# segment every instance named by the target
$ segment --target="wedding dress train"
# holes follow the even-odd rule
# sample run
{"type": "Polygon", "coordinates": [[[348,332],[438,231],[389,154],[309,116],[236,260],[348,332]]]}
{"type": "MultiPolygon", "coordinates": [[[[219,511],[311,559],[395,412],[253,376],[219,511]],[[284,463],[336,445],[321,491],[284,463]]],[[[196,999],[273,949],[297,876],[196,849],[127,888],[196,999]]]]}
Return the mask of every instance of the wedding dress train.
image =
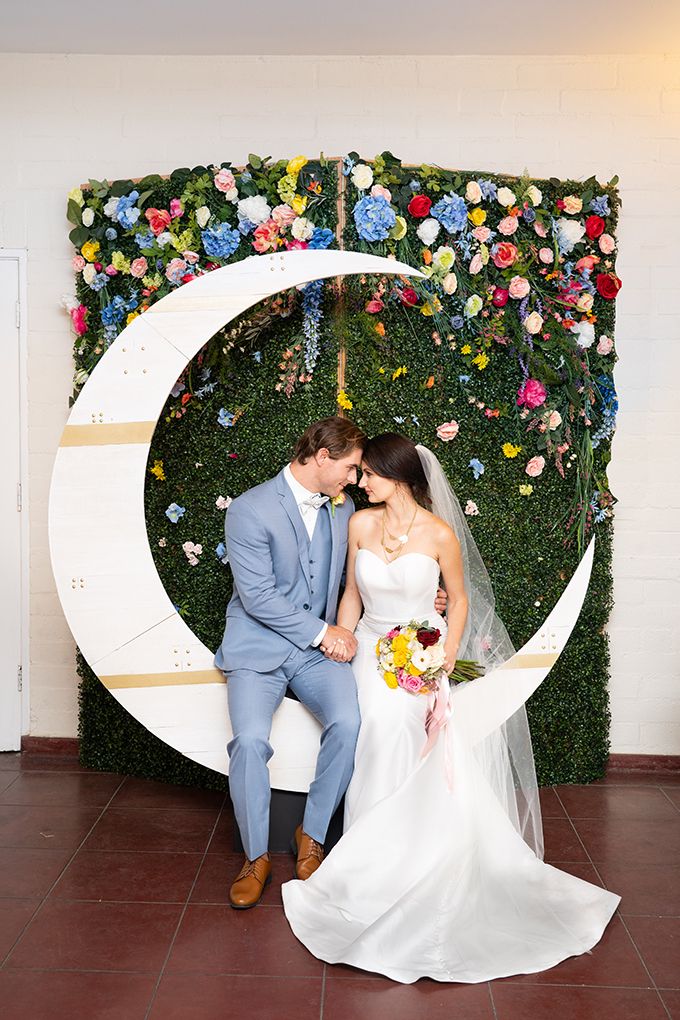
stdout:
{"type": "Polygon", "coordinates": [[[305,882],[294,880],[282,886],[285,913],[296,937],[317,957],[329,963],[343,962],[408,984],[424,976],[446,982],[476,982],[548,969],[566,958],[589,951],[601,937],[621,897],[542,862],[522,838],[486,780],[473,751],[457,733],[455,711],[428,757],[422,758],[428,698],[388,688],[377,669],[375,642],[395,624],[427,619],[445,631],[445,622],[431,611],[440,573],[437,561],[424,554],[408,552],[389,564],[368,549],[357,553],[356,576],[365,611],[356,631],[359,647],[353,663],[362,718],[353,777],[346,796],[345,833],[316,872],[305,882]]]}

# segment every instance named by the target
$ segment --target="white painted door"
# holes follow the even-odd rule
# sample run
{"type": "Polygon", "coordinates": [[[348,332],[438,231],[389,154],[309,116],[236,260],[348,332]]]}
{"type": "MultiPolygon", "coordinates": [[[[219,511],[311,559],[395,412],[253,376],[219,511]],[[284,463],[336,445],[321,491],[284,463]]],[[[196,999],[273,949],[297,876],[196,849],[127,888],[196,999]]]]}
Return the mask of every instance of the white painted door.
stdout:
{"type": "Polygon", "coordinates": [[[2,385],[0,443],[0,751],[19,749],[21,736],[21,700],[20,681],[22,661],[22,608],[25,594],[22,590],[22,544],[21,477],[22,399],[19,315],[20,281],[20,261],[18,257],[5,257],[0,249],[0,379],[2,385]]]}

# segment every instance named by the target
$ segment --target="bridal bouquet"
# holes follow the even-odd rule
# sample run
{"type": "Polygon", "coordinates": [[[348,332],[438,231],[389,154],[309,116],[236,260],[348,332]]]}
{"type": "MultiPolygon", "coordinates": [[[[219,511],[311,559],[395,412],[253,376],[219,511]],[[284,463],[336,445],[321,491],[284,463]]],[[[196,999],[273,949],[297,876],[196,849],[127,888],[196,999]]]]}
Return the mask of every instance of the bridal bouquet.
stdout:
{"type": "Polygon", "coordinates": [[[457,660],[453,671],[448,675],[444,668],[445,654],[440,630],[428,625],[427,621],[419,623],[413,620],[404,626],[396,626],[377,642],[376,651],[380,672],[388,687],[394,689],[401,688],[412,694],[431,694],[438,690],[442,679],[447,676],[456,682],[462,682],[474,679],[481,675],[482,669],[475,661],[457,660]]]}

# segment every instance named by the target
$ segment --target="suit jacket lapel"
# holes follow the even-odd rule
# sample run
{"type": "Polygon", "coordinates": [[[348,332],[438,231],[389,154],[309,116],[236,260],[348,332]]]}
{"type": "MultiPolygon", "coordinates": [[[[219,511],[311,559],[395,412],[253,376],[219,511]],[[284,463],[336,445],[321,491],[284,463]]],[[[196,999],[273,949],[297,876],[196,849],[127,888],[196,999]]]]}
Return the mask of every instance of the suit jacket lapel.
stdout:
{"type": "Polygon", "coordinates": [[[309,548],[309,537],[293,494],[285,479],[282,470],[276,478],[276,485],[282,505],[295,530],[299,556],[302,568],[308,583],[310,583],[309,548]]]}
{"type": "Polygon", "coordinates": [[[332,510],[330,499],[321,509],[322,512],[327,512],[330,519],[330,525],[332,545],[331,548],[331,558],[329,576],[329,594],[335,577],[337,566],[336,562],[338,553],[338,527],[336,517],[332,510]]]}

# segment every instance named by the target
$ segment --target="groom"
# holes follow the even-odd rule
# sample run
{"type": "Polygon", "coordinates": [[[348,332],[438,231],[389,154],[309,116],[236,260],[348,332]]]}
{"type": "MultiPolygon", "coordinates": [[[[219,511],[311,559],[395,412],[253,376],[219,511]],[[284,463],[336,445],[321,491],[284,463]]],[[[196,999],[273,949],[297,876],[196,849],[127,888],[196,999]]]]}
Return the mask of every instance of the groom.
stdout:
{"type": "Polygon", "coordinates": [[[269,740],[273,716],[289,687],[323,726],[315,776],[309,790],[303,821],[294,834],[297,851],[296,876],[304,880],[321,864],[327,828],[350,780],[360,720],[355,682],[348,660],[356,650],[356,640],[351,632],[334,624],[347,547],[348,522],[354,508],[351,498],[338,499],[347,483],[356,484],[366,436],[352,421],[332,416],[310,425],[297,442],[293,461],[275,477],[241,494],[229,507],[225,526],[227,551],[234,582],[233,595],[227,609],[225,633],[214,662],[227,676],[228,705],[233,737],[228,746],[230,762],[230,792],[246,855],[245,864],[230,889],[230,904],[238,910],[255,906],[272,874],[268,850],[270,789],[267,763],[273,752],[269,740]]]}

